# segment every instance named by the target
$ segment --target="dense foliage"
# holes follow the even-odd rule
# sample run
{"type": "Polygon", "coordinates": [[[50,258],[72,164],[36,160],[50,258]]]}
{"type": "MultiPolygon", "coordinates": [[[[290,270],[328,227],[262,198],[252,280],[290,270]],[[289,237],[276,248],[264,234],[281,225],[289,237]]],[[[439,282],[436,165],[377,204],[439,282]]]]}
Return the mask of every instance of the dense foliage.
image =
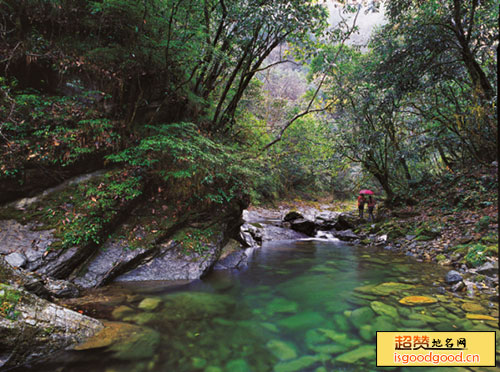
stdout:
{"type": "Polygon", "coordinates": [[[149,0],[141,2],[121,0],[82,1],[62,0],[5,0],[0,4],[1,38],[0,116],[1,177],[11,189],[3,201],[35,191],[27,186],[35,178],[42,188],[79,173],[112,166],[140,176],[141,188],[148,196],[168,189],[171,197],[185,201],[220,204],[252,197],[254,201],[290,196],[334,192],[338,196],[347,195],[360,185],[382,189],[390,201],[409,193],[422,179],[476,165],[487,165],[496,159],[497,147],[496,107],[496,48],[498,44],[498,8],[494,1],[433,1],[393,0],[385,2],[386,21],[363,48],[349,43],[361,11],[380,11],[380,1],[339,2],[339,21],[328,25],[326,7],[318,1],[149,0]]]}

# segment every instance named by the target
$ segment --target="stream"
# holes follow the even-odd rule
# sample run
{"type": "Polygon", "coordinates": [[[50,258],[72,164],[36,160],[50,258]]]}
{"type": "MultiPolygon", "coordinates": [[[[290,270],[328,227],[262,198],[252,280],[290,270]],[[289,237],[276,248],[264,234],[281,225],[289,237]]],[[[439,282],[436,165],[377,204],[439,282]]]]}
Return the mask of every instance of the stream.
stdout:
{"type": "MultiPolygon", "coordinates": [[[[119,284],[126,295],[124,302],[111,304],[107,312],[100,308],[101,316],[135,325],[133,336],[119,346],[94,348],[59,353],[44,363],[22,371],[106,372],[185,371],[226,372],[361,371],[382,370],[375,366],[375,331],[380,330],[434,330],[443,331],[476,330],[495,330],[493,323],[466,319],[466,312],[490,314],[498,309],[489,299],[478,297],[471,299],[459,297],[439,290],[447,270],[436,264],[417,262],[413,259],[384,249],[348,245],[340,241],[307,239],[296,241],[281,241],[266,243],[254,252],[245,270],[215,271],[203,279],[182,285],[119,284]],[[408,306],[398,303],[403,297],[416,295],[433,297],[437,303],[422,306],[408,306]]],[[[392,368],[401,372],[405,368],[392,368]]]]}

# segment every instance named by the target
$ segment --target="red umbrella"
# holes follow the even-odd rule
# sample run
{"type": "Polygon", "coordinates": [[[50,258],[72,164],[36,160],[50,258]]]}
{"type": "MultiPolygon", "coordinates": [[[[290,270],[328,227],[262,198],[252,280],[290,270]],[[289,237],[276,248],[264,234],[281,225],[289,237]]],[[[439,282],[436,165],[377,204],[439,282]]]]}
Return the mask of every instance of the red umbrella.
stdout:
{"type": "Polygon", "coordinates": [[[374,194],[374,192],[370,190],[366,189],[364,189],[360,191],[359,194],[372,195],[374,194]]]}

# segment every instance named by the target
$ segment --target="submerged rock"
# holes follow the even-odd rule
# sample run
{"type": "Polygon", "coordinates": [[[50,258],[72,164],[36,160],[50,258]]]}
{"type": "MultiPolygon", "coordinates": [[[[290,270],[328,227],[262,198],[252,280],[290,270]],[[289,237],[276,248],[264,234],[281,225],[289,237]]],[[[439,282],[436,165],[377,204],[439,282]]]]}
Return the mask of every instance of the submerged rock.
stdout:
{"type": "Polygon", "coordinates": [[[275,298],[266,306],[266,310],[271,316],[275,313],[296,313],[298,309],[298,304],[295,302],[288,300],[284,298],[275,298]]]}
{"type": "Polygon", "coordinates": [[[472,313],[484,313],[488,311],[484,308],[484,307],[479,304],[470,302],[467,302],[462,304],[462,308],[465,312],[472,313]]]}
{"type": "Polygon", "coordinates": [[[340,355],[334,360],[339,362],[351,364],[355,363],[361,360],[370,359],[370,360],[375,358],[375,346],[369,345],[363,345],[356,349],[340,355]]]}
{"type": "Polygon", "coordinates": [[[160,305],[162,301],[160,298],[156,298],[150,297],[151,298],[146,298],[144,299],[139,303],[138,308],[146,311],[150,311],[154,310],[160,305]]]}
{"type": "Polygon", "coordinates": [[[297,352],[295,347],[292,343],[279,340],[271,340],[265,345],[271,352],[274,355],[280,360],[286,360],[293,359],[297,357],[297,352]]]}
{"type": "Polygon", "coordinates": [[[293,372],[302,371],[306,370],[313,365],[318,362],[329,358],[319,355],[311,356],[307,355],[294,360],[279,363],[274,366],[274,372],[293,372]]]}
{"type": "Polygon", "coordinates": [[[397,318],[398,316],[398,312],[396,308],[390,305],[388,305],[379,301],[372,301],[370,304],[371,309],[376,313],[379,315],[385,315],[389,316],[393,318],[397,318]]]}
{"type": "Polygon", "coordinates": [[[226,371],[229,372],[251,372],[252,370],[248,364],[244,359],[235,359],[237,360],[232,360],[227,363],[226,366],[226,371]]]}
{"type": "Polygon", "coordinates": [[[467,313],[466,316],[467,319],[474,320],[485,320],[498,321],[498,319],[488,315],[480,314],[473,314],[467,313]]]}
{"type": "Polygon", "coordinates": [[[112,311],[112,317],[115,319],[120,320],[124,318],[132,315],[135,313],[134,309],[133,309],[128,306],[124,305],[120,305],[112,311]]]}
{"type": "Polygon", "coordinates": [[[376,285],[368,285],[360,287],[355,288],[354,290],[361,293],[385,296],[392,294],[409,289],[416,287],[412,284],[393,282],[386,282],[376,285]]]}
{"type": "Polygon", "coordinates": [[[104,322],[105,328],[88,340],[86,342],[75,347],[74,350],[79,351],[105,347],[110,351],[112,351],[115,358],[123,360],[140,360],[150,358],[154,355],[156,349],[160,341],[160,334],[152,329],[147,328],[120,322],[104,322]]]}
{"type": "Polygon", "coordinates": [[[404,298],[399,301],[402,304],[410,306],[424,305],[433,304],[437,302],[437,300],[433,298],[425,296],[409,296],[404,298]]]}
{"type": "Polygon", "coordinates": [[[362,325],[367,324],[375,317],[375,313],[368,307],[362,307],[355,310],[351,312],[350,320],[355,327],[359,329],[362,325]]]}
{"type": "Polygon", "coordinates": [[[161,313],[165,321],[181,321],[185,319],[195,320],[214,317],[214,316],[232,313],[236,304],[232,298],[228,296],[203,292],[181,292],[168,295],[164,297],[164,309],[161,313]]]}
{"type": "Polygon", "coordinates": [[[316,327],[324,322],[325,320],[320,313],[311,311],[306,311],[289,317],[281,320],[278,323],[279,326],[292,330],[296,330],[307,329],[316,327]]]}

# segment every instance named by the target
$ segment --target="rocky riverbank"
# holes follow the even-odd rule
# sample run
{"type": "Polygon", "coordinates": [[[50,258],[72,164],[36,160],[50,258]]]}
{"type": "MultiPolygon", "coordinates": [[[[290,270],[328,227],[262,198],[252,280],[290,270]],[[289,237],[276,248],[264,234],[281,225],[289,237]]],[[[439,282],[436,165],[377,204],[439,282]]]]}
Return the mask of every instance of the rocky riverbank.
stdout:
{"type": "Polygon", "coordinates": [[[380,247],[389,250],[399,251],[408,256],[414,257],[416,261],[435,262],[447,268],[453,273],[446,280],[446,286],[441,289],[472,296],[480,292],[490,296],[495,302],[498,297],[498,223],[495,207],[489,206],[483,210],[483,215],[463,211],[442,214],[433,210],[408,207],[384,211],[376,222],[371,222],[358,218],[354,209],[343,213],[330,210],[333,206],[325,204],[310,206],[305,203],[289,203],[272,210],[255,208],[243,213],[247,222],[242,226],[242,237],[247,239],[249,245],[273,239],[273,231],[278,238],[293,239],[312,237],[321,238],[335,238],[355,244],[380,247]]]}

